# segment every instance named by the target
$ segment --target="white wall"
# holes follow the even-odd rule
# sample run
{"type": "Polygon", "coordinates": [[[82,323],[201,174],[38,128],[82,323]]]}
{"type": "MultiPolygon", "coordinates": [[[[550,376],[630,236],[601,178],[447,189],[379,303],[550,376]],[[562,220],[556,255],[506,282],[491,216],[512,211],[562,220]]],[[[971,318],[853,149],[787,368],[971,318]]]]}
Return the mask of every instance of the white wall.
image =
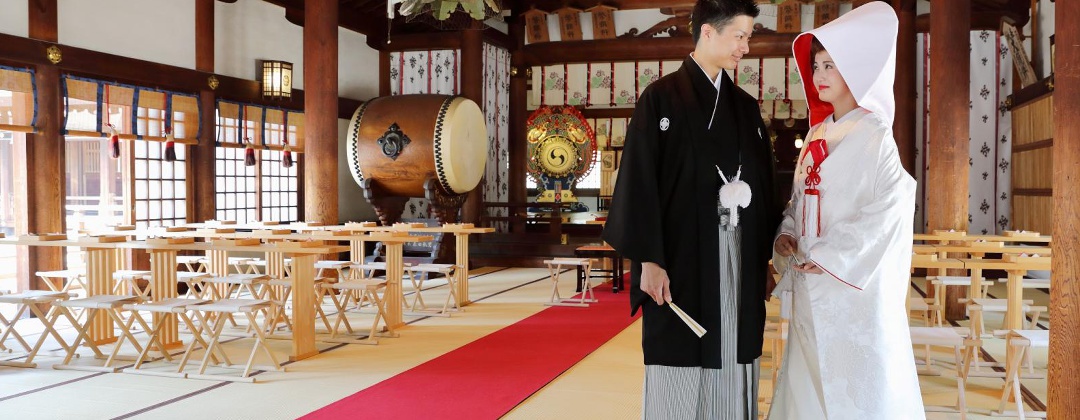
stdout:
{"type": "Polygon", "coordinates": [[[339,69],[338,73],[339,81],[339,96],[348,98],[365,100],[377,97],[379,92],[379,52],[367,46],[365,35],[343,28],[339,28],[339,69]]]}
{"type": "Polygon", "coordinates": [[[0,0],[0,33],[24,37],[28,37],[29,23],[28,18],[29,2],[25,0],[0,0]]]}
{"type": "Polygon", "coordinates": [[[284,8],[259,0],[240,0],[232,4],[215,1],[215,73],[251,80],[257,80],[257,60],[278,60],[292,63],[294,72],[293,87],[297,89],[303,89],[303,28],[284,20],[284,8]]]}
{"type": "Polygon", "coordinates": [[[87,49],[187,68],[194,68],[195,58],[195,31],[194,2],[190,0],[58,0],[58,33],[59,43],[87,49]]]}
{"type": "MultiPolygon", "coordinates": [[[[1055,33],[1055,3],[1045,0],[1039,0],[1038,20],[1040,27],[1040,40],[1042,71],[1040,77],[1047,77],[1051,74],[1050,36],[1055,33]]],[[[1026,35],[1031,35],[1031,24],[1025,30],[1026,35]]]]}

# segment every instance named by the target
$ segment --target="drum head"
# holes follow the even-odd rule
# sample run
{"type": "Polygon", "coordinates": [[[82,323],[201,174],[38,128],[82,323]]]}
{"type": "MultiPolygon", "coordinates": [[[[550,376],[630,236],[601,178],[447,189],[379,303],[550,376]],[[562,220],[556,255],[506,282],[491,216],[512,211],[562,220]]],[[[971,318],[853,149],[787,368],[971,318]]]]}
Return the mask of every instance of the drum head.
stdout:
{"type": "Polygon", "coordinates": [[[439,113],[442,124],[436,123],[434,138],[434,156],[437,175],[442,186],[449,192],[459,194],[467,193],[476,187],[484,174],[488,151],[488,135],[483,113],[475,102],[460,96],[449,101],[439,113]]]}

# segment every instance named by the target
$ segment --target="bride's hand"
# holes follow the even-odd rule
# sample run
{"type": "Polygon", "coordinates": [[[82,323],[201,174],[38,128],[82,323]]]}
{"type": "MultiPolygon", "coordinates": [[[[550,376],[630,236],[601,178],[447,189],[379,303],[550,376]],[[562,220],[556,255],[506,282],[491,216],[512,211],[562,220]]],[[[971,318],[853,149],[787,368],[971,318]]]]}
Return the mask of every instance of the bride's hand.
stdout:
{"type": "Polygon", "coordinates": [[[800,265],[794,265],[792,266],[795,270],[803,273],[814,274],[824,274],[824,271],[813,262],[807,262],[800,265]]]}

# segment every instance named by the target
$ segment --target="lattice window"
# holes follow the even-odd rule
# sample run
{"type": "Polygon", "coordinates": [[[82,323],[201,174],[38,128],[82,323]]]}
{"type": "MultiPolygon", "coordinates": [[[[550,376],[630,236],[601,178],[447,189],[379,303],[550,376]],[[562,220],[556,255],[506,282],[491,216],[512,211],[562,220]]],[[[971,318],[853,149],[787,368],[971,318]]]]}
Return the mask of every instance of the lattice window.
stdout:
{"type": "Polygon", "coordinates": [[[262,150],[260,159],[261,179],[261,200],[260,204],[262,220],[277,221],[297,221],[299,217],[299,194],[297,168],[296,164],[286,169],[282,164],[282,157],[284,152],[273,150],[262,150]]]}
{"type": "Polygon", "coordinates": [[[245,148],[219,147],[216,150],[216,218],[220,220],[232,220],[240,223],[257,222],[257,166],[245,166],[245,148]]]}
{"type": "MultiPolygon", "coordinates": [[[[185,144],[175,144],[176,160],[170,163],[164,159],[165,144],[161,142],[137,140],[134,143],[134,189],[135,223],[138,228],[180,225],[186,223],[186,169],[185,165],[186,151],[185,144]]],[[[150,110],[148,117],[152,120],[155,114],[160,115],[160,110],[150,110]]]]}

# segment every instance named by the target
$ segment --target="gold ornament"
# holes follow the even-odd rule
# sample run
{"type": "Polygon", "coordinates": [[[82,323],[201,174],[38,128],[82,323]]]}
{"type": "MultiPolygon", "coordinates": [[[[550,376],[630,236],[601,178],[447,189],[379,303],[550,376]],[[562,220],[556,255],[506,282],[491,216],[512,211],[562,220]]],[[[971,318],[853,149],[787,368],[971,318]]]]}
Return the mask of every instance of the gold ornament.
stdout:
{"type": "Polygon", "coordinates": [[[220,84],[219,80],[217,79],[215,75],[211,75],[208,79],[208,86],[209,86],[211,90],[216,90],[216,89],[220,84]]]}
{"type": "Polygon", "coordinates": [[[62,60],[62,53],[59,47],[52,45],[47,48],[46,51],[47,58],[51,63],[55,65],[59,64],[62,60]]]}

